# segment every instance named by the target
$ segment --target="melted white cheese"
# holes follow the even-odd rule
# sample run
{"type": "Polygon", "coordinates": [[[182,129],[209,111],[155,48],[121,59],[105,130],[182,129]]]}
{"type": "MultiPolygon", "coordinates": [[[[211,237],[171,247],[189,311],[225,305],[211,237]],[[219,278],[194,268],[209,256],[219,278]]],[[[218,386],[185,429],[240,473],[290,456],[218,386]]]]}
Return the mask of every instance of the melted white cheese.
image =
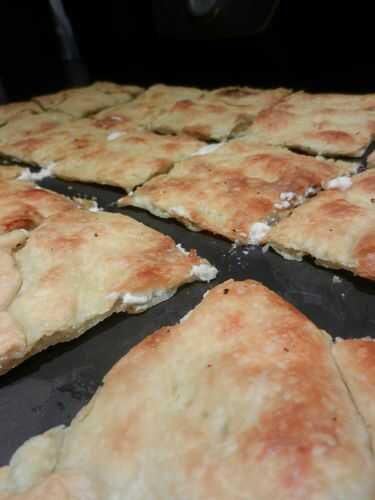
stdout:
{"type": "Polygon", "coordinates": [[[175,287],[170,289],[156,289],[144,294],[133,293],[127,292],[123,294],[120,294],[116,292],[113,292],[107,295],[107,299],[116,301],[120,301],[120,310],[125,311],[129,311],[137,313],[142,312],[155,305],[168,299],[174,295],[177,289],[175,287]]]}
{"type": "Polygon", "coordinates": [[[177,207],[172,207],[170,208],[170,212],[176,215],[181,217],[188,218],[190,217],[190,215],[184,207],[180,206],[175,206],[177,207]]]}
{"type": "Polygon", "coordinates": [[[97,202],[93,200],[92,202],[92,206],[89,209],[90,212],[94,212],[94,213],[98,212],[103,211],[103,209],[99,207],[97,202]]]}
{"type": "Polygon", "coordinates": [[[184,248],[183,247],[181,244],[177,244],[176,247],[183,255],[189,255],[189,252],[184,248]]]}
{"type": "Polygon", "coordinates": [[[271,229],[269,225],[265,223],[261,222],[258,222],[253,224],[250,228],[249,234],[248,237],[248,243],[256,245],[260,243],[271,229]]]}
{"type": "Polygon", "coordinates": [[[192,268],[190,275],[191,277],[196,278],[202,281],[208,282],[215,278],[218,272],[218,270],[213,266],[209,264],[203,263],[205,264],[194,265],[192,268]]]}
{"type": "Polygon", "coordinates": [[[328,181],[325,185],[326,189],[333,189],[346,190],[352,186],[352,181],[350,177],[346,176],[340,176],[335,178],[328,181]]]}
{"type": "Polygon", "coordinates": [[[191,155],[192,156],[198,156],[205,155],[209,154],[213,152],[223,145],[225,143],[216,143],[214,144],[208,144],[202,147],[191,155]]]}
{"type": "Polygon", "coordinates": [[[125,133],[125,132],[112,131],[107,137],[107,140],[110,141],[116,140],[118,138],[126,134],[125,133]]]}
{"type": "Polygon", "coordinates": [[[21,174],[17,179],[20,180],[35,181],[44,179],[44,178],[53,176],[53,170],[56,164],[55,162],[50,162],[43,168],[41,168],[39,172],[33,172],[28,168],[24,168],[21,174]]]}

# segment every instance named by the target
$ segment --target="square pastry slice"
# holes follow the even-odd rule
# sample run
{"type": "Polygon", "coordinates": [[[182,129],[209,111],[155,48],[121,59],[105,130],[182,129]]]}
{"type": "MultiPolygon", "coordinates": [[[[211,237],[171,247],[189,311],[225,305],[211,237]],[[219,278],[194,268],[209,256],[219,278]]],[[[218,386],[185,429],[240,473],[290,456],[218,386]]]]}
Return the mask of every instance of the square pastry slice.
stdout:
{"type": "Polygon", "coordinates": [[[156,177],[127,197],[120,200],[119,205],[130,205],[143,208],[158,216],[175,218],[194,230],[207,230],[238,242],[256,244],[261,242],[269,229],[268,223],[281,216],[293,206],[302,202],[305,196],[312,194],[325,182],[353,168],[347,163],[313,158],[309,156],[298,155],[282,148],[238,140],[221,146],[213,153],[199,156],[180,162],[168,174],[156,177]]]}
{"type": "Polygon", "coordinates": [[[119,85],[109,82],[97,82],[87,87],[74,88],[60,91],[54,94],[36,97],[33,99],[45,110],[61,111],[77,118],[83,117],[119,103],[129,101],[144,90],[140,87],[123,85],[119,85]]]}
{"type": "Polygon", "coordinates": [[[91,117],[93,125],[98,128],[106,130],[109,132],[149,129],[153,120],[157,117],[161,110],[148,102],[146,102],[137,99],[132,102],[114,106],[98,113],[91,117]]]}
{"type": "Polygon", "coordinates": [[[360,339],[337,340],[333,348],[333,352],[337,363],[340,369],[345,382],[350,390],[352,397],[368,428],[371,438],[372,444],[372,448],[375,449],[375,341],[371,338],[364,338],[360,339]]]}
{"type": "Polygon", "coordinates": [[[0,471],[0,500],[36,500],[42,498],[71,499],[102,499],[239,500],[301,500],[373,500],[375,493],[374,461],[367,430],[352,401],[333,359],[330,338],[297,310],[271,291],[253,281],[238,282],[228,281],[213,289],[194,310],[177,325],[160,329],[136,346],[112,368],[90,403],[81,410],[68,427],[59,426],[31,439],[16,451],[9,465],[0,471]]]}
{"type": "Polygon", "coordinates": [[[366,95],[310,94],[303,92],[298,92],[287,97],[273,107],[260,113],[254,122],[250,132],[259,138],[273,144],[282,145],[312,153],[330,156],[342,156],[357,157],[361,156],[375,135],[375,94],[366,95]]]}
{"type": "Polygon", "coordinates": [[[7,157],[14,158],[20,158],[22,161],[40,166],[48,166],[53,162],[68,156],[73,152],[78,151],[102,140],[106,139],[108,132],[95,127],[92,121],[88,119],[69,120],[69,119],[44,132],[32,132],[20,137],[16,135],[5,144],[0,144],[0,148],[7,157]]]}
{"type": "MultiPolygon", "coordinates": [[[[32,183],[14,180],[0,180],[0,235],[18,229],[29,230],[35,228],[49,216],[68,210],[79,205],[63,195],[44,189],[40,188],[32,183]]],[[[7,170],[10,167],[2,167],[7,170]]]]}
{"type": "Polygon", "coordinates": [[[320,193],[314,198],[294,210],[292,214],[273,227],[267,237],[270,244],[278,253],[289,259],[302,260],[303,255],[310,255],[320,264],[326,267],[346,269],[360,276],[370,279],[375,281],[375,171],[370,170],[351,178],[342,177],[328,183],[329,190],[320,193]]]}
{"type": "Polygon", "coordinates": [[[73,143],[66,157],[56,163],[53,168],[53,174],[62,179],[91,182],[120,187],[128,191],[143,183],[155,175],[170,170],[175,162],[190,156],[201,147],[202,143],[192,138],[185,136],[174,137],[162,136],[149,132],[107,132],[101,131],[102,135],[94,140],[83,144],[79,148],[73,143]]]}
{"type": "Polygon", "coordinates": [[[31,101],[26,101],[24,102],[15,102],[7,104],[0,105],[0,126],[1,126],[12,120],[21,118],[28,115],[42,113],[42,108],[35,103],[31,101]]]}
{"type": "Polygon", "coordinates": [[[162,84],[155,84],[147,89],[141,96],[137,98],[136,102],[143,103],[155,108],[163,109],[181,100],[195,100],[202,97],[207,93],[204,90],[192,87],[178,86],[173,86],[162,84]]]}
{"type": "Polygon", "coordinates": [[[284,97],[291,93],[291,90],[283,88],[267,89],[263,89],[247,87],[227,87],[213,90],[207,93],[203,98],[205,100],[217,103],[223,103],[227,105],[239,107],[254,119],[259,112],[272,106],[282,99],[284,97]]]}
{"type": "Polygon", "coordinates": [[[0,374],[5,372],[33,354],[51,345],[77,337],[114,312],[125,311],[131,313],[139,313],[172,296],[180,285],[200,279],[206,281],[215,277],[217,271],[205,260],[199,258],[194,250],[187,252],[176,246],[172,239],[124,215],[102,212],[92,212],[78,208],[74,208],[49,217],[36,229],[32,231],[20,250],[16,230],[0,238],[0,290],[5,290],[2,307],[0,297],[0,374]],[[17,243],[9,242],[14,237],[17,243]]]}
{"type": "Polygon", "coordinates": [[[250,113],[248,115],[245,109],[232,107],[223,103],[209,102],[202,100],[183,99],[176,102],[159,114],[159,116],[152,121],[151,129],[160,133],[167,134],[188,134],[203,140],[212,140],[217,141],[239,135],[248,128],[253,119],[250,113]]]}
{"type": "Polygon", "coordinates": [[[12,158],[13,159],[27,162],[31,161],[30,151],[37,148],[43,135],[48,133],[61,125],[71,121],[71,117],[63,113],[55,112],[50,112],[25,116],[21,119],[13,120],[6,125],[0,128],[0,155],[12,158]]]}

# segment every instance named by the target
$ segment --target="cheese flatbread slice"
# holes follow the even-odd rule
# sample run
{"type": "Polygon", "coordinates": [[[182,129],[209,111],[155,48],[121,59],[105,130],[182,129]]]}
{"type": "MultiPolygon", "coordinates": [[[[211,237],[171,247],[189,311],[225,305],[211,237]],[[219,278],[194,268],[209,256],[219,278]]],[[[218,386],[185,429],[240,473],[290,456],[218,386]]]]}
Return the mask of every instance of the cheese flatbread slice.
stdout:
{"type": "Polygon", "coordinates": [[[129,101],[134,98],[137,94],[142,92],[142,88],[133,86],[119,85],[109,82],[97,82],[89,86],[64,90],[54,94],[36,97],[34,99],[43,109],[48,110],[61,111],[77,118],[83,117],[119,103],[129,101]]]}
{"type": "Polygon", "coordinates": [[[262,112],[258,115],[251,129],[251,133],[260,139],[275,144],[282,145],[308,152],[330,156],[343,155],[353,157],[361,156],[375,134],[375,94],[361,96],[357,95],[317,94],[309,94],[300,92],[287,97],[273,107],[262,112]]]}
{"type": "Polygon", "coordinates": [[[188,137],[171,137],[161,136],[148,132],[114,132],[106,133],[102,131],[103,137],[99,140],[92,141],[80,148],[71,148],[68,155],[63,159],[57,162],[53,169],[53,174],[62,179],[92,182],[96,183],[121,187],[128,191],[143,183],[153,176],[170,170],[175,162],[191,155],[201,147],[203,143],[188,137]]]}
{"type": "Polygon", "coordinates": [[[203,100],[192,100],[187,99],[180,100],[168,108],[152,121],[151,129],[160,133],[167,134],[187,134],[205,140],[219,140],[238,135],[246,129],[252,121],[252,117],[244,110],[228,106],[227,104],[206,102],[203,100]]]}
{"type": "Polygon", "coordinates": [[[114,366],[89,404],[81,410],[69,427],[57,427],[26,442],[14,455],[8,467],[2,468],[0,483],[0,500],[52,498],[77,500],[111,498],[190,500],[262,500],[331,500],[342,499],[373,500],[375,493],[374,462],[367,431],[351,400],[333,359],[329,337],[293,307],[258,283],[228,281],[211,290],[202,302],[180,324],[157,331],[134,348],[114,366]]]}
{"type": "Polygon", "coordinates": [[[149,129],[153,119],[157,117],[160,112],[160,109],[146,102],[141,102],[137,99],[132,102],[112,107],[104,110],[96,114],[92,117],[93,126],[109,131],[129,131],[139,129],[149,129]]]}
{"type": "Polygon", "coordinates": [[[353,399],[366,423],[368,427],[372,442],[372,448],[375,449],[375,398],[374,394],[375,390],[375,344],[374,339],[366,338],[360,339],[340,340],[335,343],[333,350],[334,355],[345,381],[351,392],[353,399]]]}
{"type": "Polygon", "coordinates": [[[339,175],[352,167],[343,162],[334,162],[296,154],[280,148],[237,140],[219,147],[217,151],[210,154],[199,156],[180,162],[168,174],[156,177],[127,197],[120,200],[119,205],[130,205],[143,208],[158,216],[175,218],[187,225],[190,229],[205,230],[224,236],[229,239],[243,243],[260,243],[269,229],[267,223],[276,216],[281,216],[294,205],[302,202],[304,198],[329,179],[339,175]]]}
{"type": "MultiPolygon", "coordinates": [[[[0,182],[0,235],[17,229],[24,229],[29,230],[35,228],[49,216],[65,211],[77,206],[75,202],[57,193],[44,189],[40,188],[29,182],[4,180],[0,182]]],[[[7,169],[8,167],[2,167],[7,169]]]]}
{"type": "Polygon", "coordinates": [[[96,127],[107,129],[124,130],[131,130],[143,128],[149,129],[152,123],[159,115],[162,112],[180,100],[187,99],[198,99],[204,95],[204,91],[195,88],[187,87],[169,86],[161,84],[156,84],[149,88],[139,97],[130,103],[115,106],[96,114],[93,118],[96,127]]]}
{"type": "MultiPolygon", "coordinates": [[[[50,217],[31,233],[22,249],[13,251],[14,267],[14,277],[9,278],[9,259],[12,250],[8,243],[2,251],[4,264],[0,269],[0,289],[5,288],[7,294],[6,305],[0,312],[0,374],[5,372],[33,354],[51,345],[77,337],[114,312],[125,311],[136,314],[172,296],[180,285],[200,279],[208,281],[216,276],[216,269],[197,256],[195,251],[186,252],[176,247],[173,240],[123,215],[101,212],[94,213],[83,209],[74,208],[50,217]],[[7,289],[13,283],[18,283],[11,298],[7,289]]],[[[0,255],[2,247],[0,238],[0,255]]]]}
{"type": "Polygon", "coordinates": [[[107,138],[108,133],[94,126],[92,121],[88,119],[79,119],[77,120],[64,122],[45,132],[35,133],[30,133],[25,136],[16,137],[0,147],[4,154],[13,158],[21,158],[23,161],[41,166],[47,166],[52,162],[67,157],[74,152],[107,138]]]}
{"type": "Polygon", "coordinates": [[[0,126],[14,119],[18,119],[31,114],[37,114],[42,112],[42,109],[35,103],[31,101],[26,101],[24,102],[17,102],[6,104],[0,106],[0,126]]]}
{"type": "Polygon", "coordinates": [[[203,98],[206,100],[217,103],[223,103],[230,106],[240,107],[249,115],[253,118],[261,111],[274,105],[284,97],[291,93],[291,90],[283,88],[267,89],[263,89],[247,87],[226,87],[213,90],[207,93],[203,98]]]}
{"type": "Polygon", "coordinates": [[[63,113],[52,112],[26,116],[21,119],[12,121],[0,128],[0,155],[4,155],[10,157],[23,161],[30,161],[29,149],[36,146],[40,137],[56,128],[60,125],[71,121],[71,117],[63,113]]]}
{"type": "Polygon", "coordinates": [[[272,228],[267,238],[272,247],[279,253],[287,258],[301,260],[304,255],[311,255],[318,263],[328,267],[346,269],[360,276],[373,280],[375,279],[375,172],[370,170],[362,174],[352,177],[348,189],[343,190],[346,186],[345,182],[340,186],[337,182],[337,188],[320,193],[302,206],[295,209],[291,215],[272,228]]]}
{"type": "Polygon", "coordinates": [[[180,100],[190,99],[195,100],[205,96],[206,92],[198,88],[181,86],[173,86],[162,84],[155,84],[146,90],[141,96],[137,98],[136,102],[143,103],[155,108],[164,109],[180,100]]]}

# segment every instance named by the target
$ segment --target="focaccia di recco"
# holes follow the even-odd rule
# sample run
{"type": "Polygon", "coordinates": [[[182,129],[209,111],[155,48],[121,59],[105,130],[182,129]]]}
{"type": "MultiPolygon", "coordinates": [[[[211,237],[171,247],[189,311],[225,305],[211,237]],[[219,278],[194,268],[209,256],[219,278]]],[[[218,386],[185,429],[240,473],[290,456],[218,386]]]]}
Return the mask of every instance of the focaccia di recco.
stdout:
{"type": "Polygon", "coordinates": [[[114,312],[138,313],[171,297],[180,285],[197,280],[208,281],[215,277],[217,270],[205,260],[198,257],[194,250],[186,251],[170,238],[124,215],[105,212],[93,207],[87,210],[76,203],[60,195],[36,187],[29,183],[5,181],[0,186],[0,373],[4,373],[27,358],[51,345],[77,337],[114,312]]]}
{"type": "MultiPolygon", "coordinates": [[[[235,282],[230,280],[212,289],[199,305],[176,325],[163,328],[151,335],[134,348],[114,366],[93,398],[78,414],[69,427],[59,426],[29,440],[14,454],[8,466],[0,469],[0,500],[16,500],[49,498],[69,500],[100,500],[109,498],[190,500],[272,500],[373,500],[375,493],[374,459],[365,414],[360,414],[334,360],[330,337],[311,323],[306,317],[276,294],[254,281],[235,282]]],[[[361,376],[365,381],[367,372],[359,367],[361,376]]],[[[374,402],[374,390],[368,396],[374,402]]]]}

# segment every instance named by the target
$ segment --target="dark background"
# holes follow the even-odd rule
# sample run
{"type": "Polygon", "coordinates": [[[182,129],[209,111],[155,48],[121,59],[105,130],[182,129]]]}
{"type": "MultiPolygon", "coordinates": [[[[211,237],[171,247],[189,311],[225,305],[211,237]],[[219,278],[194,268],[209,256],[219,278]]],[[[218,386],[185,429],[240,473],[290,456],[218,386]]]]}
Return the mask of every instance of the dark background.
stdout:
{"type": "MultiPolygon", "coordinates": [[[[208,87],[232,84],[245,84],[257,86],[285,86],[321,91],[343,91],[364,92],[375,91],[375,74],[373,32],[374,20],[370,2],[353,2],[282,0],[272,22],[266,31],[257,35],[215,40],[179,40],[158,35],[152,13],[151,0],[111,0],[92,2],[73,0],[65,0],[64,5],[72,23],[81,53],[92,79],[103,79],[147,85],[157,82],[194,85],[208,87]]],[[[67,86],[61,61],[59,46],[47,0],[2,0],[0,5],[1,27],[0,77],[11,100],[28,98],[32,95],[48,92],[67,86]]]]}

